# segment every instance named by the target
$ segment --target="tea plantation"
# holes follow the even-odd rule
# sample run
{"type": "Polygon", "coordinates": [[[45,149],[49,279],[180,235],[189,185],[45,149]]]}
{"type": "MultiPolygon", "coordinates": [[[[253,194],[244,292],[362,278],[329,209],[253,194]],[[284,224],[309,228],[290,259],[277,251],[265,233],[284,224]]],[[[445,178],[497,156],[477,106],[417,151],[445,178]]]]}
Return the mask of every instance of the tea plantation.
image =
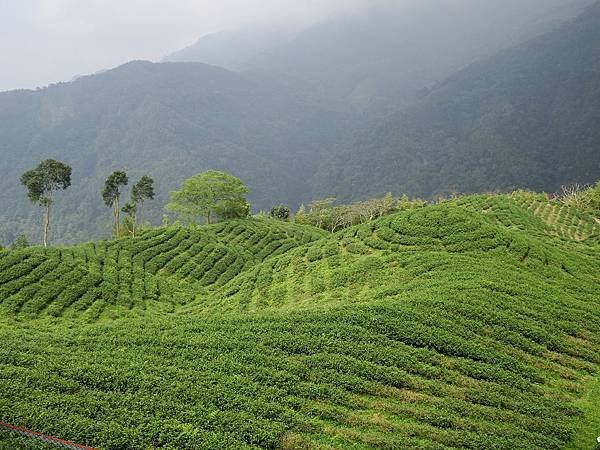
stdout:
{"type": "MultiPolygon", "coordinates": [[[[393,215],[332,234],[309,227],[264,219],[234,221],[198,228],[173,227],[150,230],[135,238],[50,249],[33,248],[0,252],[0,421],[100,449],[258,449],[262,448],[321,449],[591,449],[600,433],[600,225],[591,216],[534,194],[516,193],[512,195],[463,197],[393,215]]],[[[0,448],[51,448],[1,431],[0,448]]]]}

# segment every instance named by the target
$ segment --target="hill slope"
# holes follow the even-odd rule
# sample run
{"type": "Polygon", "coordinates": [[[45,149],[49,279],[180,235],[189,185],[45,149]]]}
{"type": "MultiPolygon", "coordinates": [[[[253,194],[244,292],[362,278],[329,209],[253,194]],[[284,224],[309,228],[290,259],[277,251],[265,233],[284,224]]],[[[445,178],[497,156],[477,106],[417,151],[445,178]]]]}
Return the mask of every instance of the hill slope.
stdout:
{"type": "Polygon", "coordinates": [[[279,201],[294,207],[315,197],[334,193],[343,200],[391,191],[428,195],[455,189],[469,191],[527,185],[546,190],[571,180],[585,181],[598,173],[593,151],[597,136],[591,131],[597,118],[595,77],[594,34],[583,29],[549,35],[547,43],[526,46],[500,56],[497,62],[468,69],[437,88],[425,101],[353,140],[351,134],[380,123],[386,110],[396,111],[413,101],[417,92],[481,56],[538,32],[574,14],[590,0],[535,0],[488,3],[473,0],[459,5],[431,0],[399,8],[392,2],[377,2],[365,13],[324,23],[287,38],[262,37],[246,32],[203,40],[199,57],[216,63],[248,57],[248,63],[233,63],[244,75],[194,62],[157,64],[136,61],[107,72],[38,90],[0,93],[0,243],[7,245],[24,232],[31,241],[39,241],[40,210],[29,204],[18,176],[48,156],[66,161],[74,167],[73,187],[57,202],[51,236],[53,242],[71,243],[110,235],[110,213],[98,196],[105,177],[114,170],[126,169],[133,180],[148,172],[157,180],[158,197],[145,216],[158,224],[167,195],[187,176],[209,168],[230,171],[249,185],[255,210],[267,209],[279,201]],[[574,154],[565,159],[563,148],[573,149],[574,154]],[[533,86],[523,92],[521,78],[533,86]],[[546,54],[554,45],[557,40],[556,56],[546,54]],[[516,174],[504,162],[521,167],[516,174]],[[554,106],[546,103],[560,91],[554,106]],[[271,50],[260,49],[267,40],[271,50]]]}
{"type": "Polygon", "coordinates": [[[199,62],[214,65],[235,71],[241,69],[248,60],[283,41],[290,39],[293,34],[288,30],[263,27],[259,29],[246,29],[214,33],[204,36],[191,45],[164,58],[164,62],[199,62]]]}
{"type": "Polygon", "coordinates": [[[269,74],[283,74],[284,79],[297,78],[309,83],[311,92],[320,92],[323,96],[341,99],[358,108],[388,108],[394,111],[400,107],[412,103],[417,92],[450,75],[462,67],[501,48],[511,46],[578,14],[590,0],[511,0],[482,2],[475,0],[441,2],[436,0],[402,2],[385,0],[375,0],[358,13],[331,19],[281,41],[279,45],[269,45],[240,67],[246,70],[262,70],[269,74]]]}
{"type": "MultiPolygon", "coordinates": [[[[34,249],[1,254],[0,272],[3,306],[0,310],[0,420],[100,448],[386,448],[557,449],[573,441],[575,428],[590,430],[594,420],[576,408],[600,369],[600,309],[596,290],[600,281],[599,228],[591,217],[534,194],[506,196],[474,196],[403,212],[328,236],[309,228],[268,221],[238,221],[193,230],[160,228],[138,238],[99,245],[94,256],[89,245],[51,251],[46,258],[67,266],[73,258],[80,268],[104,266],[96,272],[101,283],[123,286],[113,298],[109,288],[97,293],[105,302],[104,315],[79,315],[74,304],[61,303],[63,314],[51,316],[54,301],[39,315],[9,308],[17,279],[22,290],[36,289],[54,293],[65,289],[62,275],[36,281],[30,274],[37,270],[8,260],[44,256],[34,249]],[[156,304],[172,304],[171,308],[142,308],[135,293],[126,308],[118,303],[143,280],[160,286],[156,304]],[[132,284],[111,281],[115,274],[132,284]]],[[[0,432],[0,444],[15,439],[0,432]]]]}
{"type": "Polygon", "coordinates": [[[342,100],[358,108],[389,108],[393,110],[412,102],[417,92],[446,77],[463,66],[500,48],[512,46],[579,14],[583,8],[594,0],[526,0],[483,3],[475,0],[444,2],[429,0],[417,2],[400,2],[385,0],[375,0],[367,7],[316,24],[306,29],[295,32],[275,29],[237,30],[205,36],[190,46],[167,57],[166,61],[195,61],[218,65],[233,70],[253,73],[256,77],[279,78],[294,81],[295,86],[309,95],[319,94],[330,99],[342,100]]]}
{"type": "Polygon", "coordinates": [[[323,195],[337,194],[343,200],[374,196],[388,191],[402,192],[425,197],[452,192],[477,192],[512,189],[517,186],[557,192],[562,184],[591,182],[600,177],[600,136],[597,125],[600,120],[600,3],[596,3],[573,21],[552,32],[466,68],[439,85],[413,107],[392,116],[383,123],[358,136],[341,148],[334,158],[320,165],[320,172],[315,176],[316,194],[323,195]]]}
{"type": "Polygon", "coordinates": [[[331,146],[338,139],[342,115],[293,97],[276,87],[255,82],[223,69],[196,63],[153,64],[145,62],[133,62],[111,71],[38,90],[0,93],[0,157],[3,161],[0,171],[0,242],[10,243],[14,237],[25,231],[32,241],[39,235],[39,210],[29,204],[18,178],[24,171],[36,166],[41,159],[53,157],[73,165],[73,185],[57,202],[52,235],[55,241],[71,242],[110,234],[109,210],[102,205],[100,191],[105,179],[113,170],[126,169],[133,180],[148,172],[156,179],[157,201],[149,203],[148,219],[160,220],[169,190],[176,189],[186,177],[207,169],[221,169],[232,173],[248,184],[252,192],[251,199],[257,209],[269,209],[273,202],[295,203],[306,190],[307,173],[312,173],[322,146],[331,146]]]}

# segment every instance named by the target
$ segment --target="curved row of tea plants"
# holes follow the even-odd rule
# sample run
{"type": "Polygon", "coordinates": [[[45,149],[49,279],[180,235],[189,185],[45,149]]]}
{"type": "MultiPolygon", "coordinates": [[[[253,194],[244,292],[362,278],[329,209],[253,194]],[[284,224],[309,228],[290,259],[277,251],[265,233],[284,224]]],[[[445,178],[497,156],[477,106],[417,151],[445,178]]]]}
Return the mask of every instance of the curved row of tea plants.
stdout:
{"type": "Polygon", "coordinates": [[[66,316],[73,317],[83,315],[89,322],[104,317],[117,317],[132,310],[141,314],[147,310],[173,312],[178,305],[188,303],[199,295],[223,285],[240,273],[257,263],[319,238],[323,233],[311,228],[271,221],[247,220],[229,222],[199,229],[175,227],[148,231],[138,238],[87,244],[70,248],[58,249],[31,248],[15,251],[0,253],[0,307],[10,314],[29,318],[45,315],[56,317],[66,316]]]}
{"type": "Polygon", "coordinates": [[[559,237],[550,226],[514,197],[467,197],[401,213],[333,234],[273,221],[230,222],[197,230],[178,228],[152,230],[139,238],[49,251],[8,252],[0,256],[0,288],[7,293],[20,289],[47,289],[55,295],[44,310],[63,309],[61,321],[21,312],[37,294],[14,313],[4,308],[0,321],[0,420],[101,449],[141,448],[194,449],[288,448],[559,449],[569,444],[581,449],[595,446],[588,435],[596,419],[580,402],[597,383],[600,360],[600,252],[592,236],[582,241],[559,237]],[[109,312],[116,320],[87,323],[74,310],[67,302],[93,273],[102,297],[116,294],[109,312]],[[72,280],[62,292],[52,286],[72,280]],[[577,431],[586,429],[586,439],[575,439],[577,431]],[[70,276],[63,266],[80,270],[70,276]]]}

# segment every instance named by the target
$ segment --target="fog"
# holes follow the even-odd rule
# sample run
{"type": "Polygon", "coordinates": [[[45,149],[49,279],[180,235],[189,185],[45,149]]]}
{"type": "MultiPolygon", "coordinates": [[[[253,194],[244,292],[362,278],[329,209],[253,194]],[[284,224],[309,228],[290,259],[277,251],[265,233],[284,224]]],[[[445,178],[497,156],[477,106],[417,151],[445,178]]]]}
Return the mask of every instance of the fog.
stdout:
{"type": "Polygon", "coordinates": [[[159,60],[164,56],[190,44],[203,35],[222,30],[272,25],[300,28],[338,14],[350,13],[367,5],[370,0],[18,0],[0,0],[0,91],[41,86],[60,81],[67,81],[78,75],[87,74],[112,67],[133,59],[159,60]]]}

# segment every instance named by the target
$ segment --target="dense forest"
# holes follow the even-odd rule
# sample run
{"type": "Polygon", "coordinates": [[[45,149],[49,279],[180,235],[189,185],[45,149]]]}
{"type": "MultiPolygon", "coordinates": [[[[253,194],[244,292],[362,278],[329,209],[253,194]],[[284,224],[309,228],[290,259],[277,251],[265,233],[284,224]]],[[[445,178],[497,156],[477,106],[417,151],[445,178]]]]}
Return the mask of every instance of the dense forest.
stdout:
{"type": "Polygon", "coordinates": [[[135,178],[148,173],[157,181],[157,202],[149,207],[146,217],[156,224],[161,222],[168,193],[189,175],[211,168],[230,172],[248,184],[255,213],[282,202],[294,209],[315,199],[334,197],[346,203],[391,193],[428,199],[457,192],[504,191],[521,186],[555,193],[563,184],[592,182],[598,175],[598,136],[593,125],[597,120],[598,6],[580,12],[590,1],[529,0],[510,7],[481,7],[479,2],[468,2],[473,12],[458,21],[446,21],[447,6],[424,3],[410,8],[411,23],[400,20],[393,3],[377,2],[363,15],[338,18],[299,32],[266,31],[255,36],[252,31],[213,36],[168,59],[182,61],[199,58],[218,63],[209,55],[222,54],[222,63],[237,72],[197,62],[152,63],[136,61],[102,73],[32,91],[0,92],[0,240],[5,246],[24,233],[31,241],[39,241],[39,212],[29,206],[17,177],[25,170],[45,158],[58,158],[73,167],[73,187],[59,207],[54,232],[59,242],[75,242],[110,234],[108,215],[99,198],[97,190],[107,173],[123,169],[135,178]],[[440,27],[447,39],[427,39],[426,30],[440,27]]]}
{"type": "MultiPolygon", "coordinates": [[[[110,234],[103,205],[98,191],[107,173],[122,168],[136,178],[148,172],[157,180],[158,199],[164,204],[169,192],[188,176],[209,168],[224,169],[242,178],[252,189],[251,199],[258,209],[269,209],[273,202],[296,203],[307,189],[306,174],[314,172],[318,153],[323,147],[330,147],[347,119],[343,113],[322,110],[320,106],[294,97],[272,86],[251,81],[226,70],[198,63],[176,64],[155,64],[144,62],[133,62],[108,72],[32,92],[20,91],[0,93],[0,154],[3,158],[1,182],[0,236],[7,243],[24,232],[33,237],[32,227],[37,227],[38,218],[28,204],[18,178],[23,171],[44,158],[58,158],[73,166],[73,189],[66,193],[67,199],[60,205],[56,233],[63,239],[74,241],[110,234]]],[[[151,208],[146,216],[160,222],[164,210],[151,208]]]]}
{"type": "Polygon", "coordinates": [[[576,19],[551,32],[468,67],[433,88],[414,106],[394,115],[348,142],[326,163],[320,164],[319,171],[313,179],[317,194],[335,195],[344,199],[364,198],[391,190],[417,196],[446,195],[453,192],[505,191],[518,187],[523,187],[558,192],[563,184],[592,182],[600,177],[600,101],[600,4],[596,4],[576,19]]]}

